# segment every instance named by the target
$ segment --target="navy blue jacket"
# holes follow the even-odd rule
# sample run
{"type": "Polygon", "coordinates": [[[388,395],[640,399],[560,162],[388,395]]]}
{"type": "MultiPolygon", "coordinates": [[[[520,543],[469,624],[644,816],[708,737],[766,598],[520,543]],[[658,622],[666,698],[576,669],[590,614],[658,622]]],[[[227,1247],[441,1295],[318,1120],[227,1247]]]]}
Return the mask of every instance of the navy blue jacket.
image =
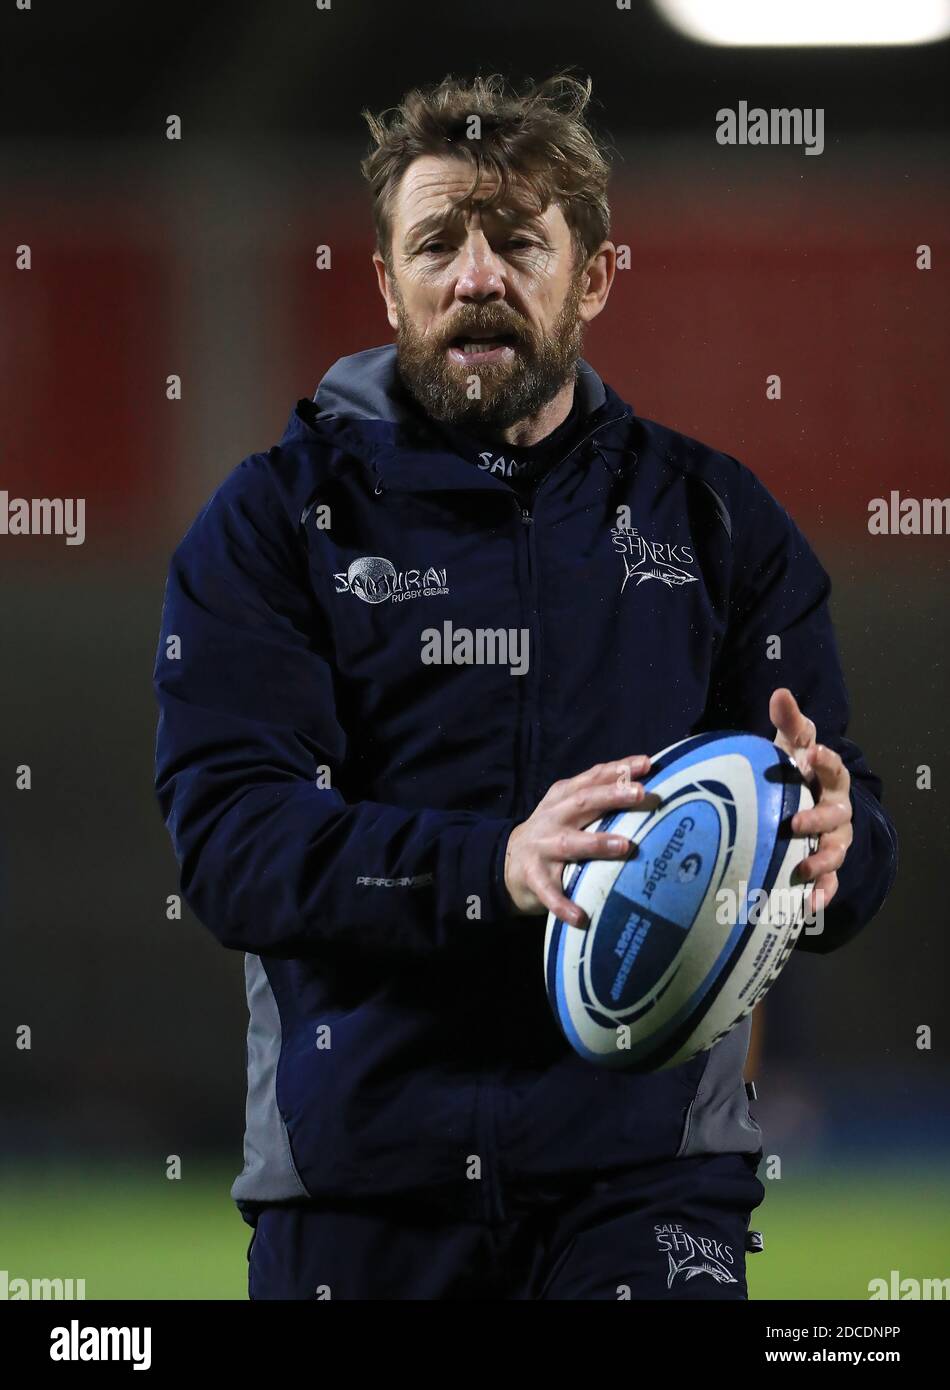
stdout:
{"type": "Polygon", "coordinates": [[[575,385],[587,425],[526,508],[503,478],[446,449],[400,390],[392,344],[340,359],[293,412],[279,447],[247,457],[217,489],[172,556],[154,681],[160,706],[156,784],[189,905],[223,945],[245,952],[249,1013],[246,1162],[231,1191],[245,1213],[255,1203],[308,1196],[435,1192],[474,1215],[491,1216],[506,1185],[704,1152],[757,1152],[762,1140],[742,1083],[749,1019],[709,1051],[670,1072],[642,1075],[596,1069],[570,1052],[547,1007],[542,970],[543,917],[513,917],[502,878],[506,839],[554,781],[623,755],[654,752],[694,732],[732,727],[774,737],[767,710],[772,689],[786,684],[852,773],[855,837],[821,936],[801,936],[797,951],[831,951],[851,938],[878,911],[896,871],[896,833],[880,802],[881,784],[847,734],[848,702],[828,608],[829,579],[794,522],[752,473],[733,458],[638,416],[582,361],[575,385]],[[424,664],[422,642],[447,624],[466,629],[527,629],[531,662],[523,675],[500,663],[424,664]],[[767,641],[781,638],[781,660],[768,659],[767,641]]]}

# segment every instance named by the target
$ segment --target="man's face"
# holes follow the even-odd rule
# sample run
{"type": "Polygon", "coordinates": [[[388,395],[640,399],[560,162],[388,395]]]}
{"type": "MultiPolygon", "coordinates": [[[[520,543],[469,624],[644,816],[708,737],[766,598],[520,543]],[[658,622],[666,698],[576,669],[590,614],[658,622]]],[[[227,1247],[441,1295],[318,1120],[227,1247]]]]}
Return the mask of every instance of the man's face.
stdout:
{"type": "MultiPolygon", "coordinates": [[[[397,361],[404,382],[429,416],[461,426],[503,429],[538,412],[570,378],[581,350],[584,325],[603,307],[613,274],[613,247],[607,242],[589,264],[575,267],[571,234],[560,207],[551,204],[540,216],[511,206],[481,210],[476,206],[453,211],[449,201],[470,186],[471,164],[452,156],[423,156],[409,166],[396,193],[391,214],[391,274],[378,254],[374,258],[391,325],[397,332],[397,361]]],[[[496,183],[486,176],[476,191],[476,199],[486,196],[496,183]]]]}

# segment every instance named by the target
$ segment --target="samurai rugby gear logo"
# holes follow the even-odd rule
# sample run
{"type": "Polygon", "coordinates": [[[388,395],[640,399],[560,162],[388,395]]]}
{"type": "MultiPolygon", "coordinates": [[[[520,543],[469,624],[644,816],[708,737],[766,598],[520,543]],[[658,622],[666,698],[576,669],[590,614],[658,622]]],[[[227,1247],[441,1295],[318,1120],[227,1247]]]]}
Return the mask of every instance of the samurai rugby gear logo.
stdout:
{"type": "Polygon", "coordinates": [[[333,577],[337,585],[336,594],[349,593],[370,604],[376,604],[391,600],[395,603],[420,597],[431,597],[448,594],[447,570],[437,568],[398,570],[387,558],[376,556],[359,557],[350,564],[346,573],[335,573],[333,577]]]}
{"type": "Polygon", "coordinates": [[[697,1237],[690,1234],[679,1224],[655,1225],[658,1249],[668,1255],[667,1287],[671,1288],[676,1280],[686,1283],[699,1276],[706,1274],[720,1284],[739,1283],[730,1268],[734,1263],[732,1247],[711,1237],[697,1237]]]}
{"type": "Polygon", "coordinates": [[[646,580],[658,580],[670,588],[698,581],[698,576],[688,572],[681,566],[694,564],[696,560],[689,545],[650,541],[640,535],[636,528],[612,527],[611,534],[613,545],[621,555],[624,565],[624,579],[621,588],[622,593],[629,580],[634,579],[637,588],[646,580]]]}

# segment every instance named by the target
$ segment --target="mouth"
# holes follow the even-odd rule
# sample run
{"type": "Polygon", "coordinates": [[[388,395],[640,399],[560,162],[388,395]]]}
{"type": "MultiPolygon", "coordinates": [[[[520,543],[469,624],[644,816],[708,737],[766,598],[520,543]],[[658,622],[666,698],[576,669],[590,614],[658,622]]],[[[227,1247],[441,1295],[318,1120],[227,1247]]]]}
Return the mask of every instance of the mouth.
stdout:
{"type": "Polygon", "coordinates": [[[447,352],[450,359],[466,365],[470,365],[502,360],[514,356],[517,342],[516,336],[511,333],[483,334],[474,333],[466,335],[458,335],[448,343],[447,352]]]}

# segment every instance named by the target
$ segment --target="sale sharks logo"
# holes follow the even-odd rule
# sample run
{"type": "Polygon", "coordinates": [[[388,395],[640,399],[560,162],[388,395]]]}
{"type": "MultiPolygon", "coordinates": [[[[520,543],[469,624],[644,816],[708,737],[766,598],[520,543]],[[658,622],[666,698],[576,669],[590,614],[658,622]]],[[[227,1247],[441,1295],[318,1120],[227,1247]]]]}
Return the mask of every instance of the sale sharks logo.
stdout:
{"type": "Polygon", "coordinates": [[[676,1280],[686,1284],[700,1276],[710,1277],[721,1285],[739,1282],[730,1267],[734,1265],[732,1246],[713,1238],[692,1235],[680,1224],[655,1225],[658,1249],[668,1255],[667,1287],[671,1288],[676,1280]]]}
{"type": "Polygon", "coordinates": [[[648,580],[657,580],[670,588],[696,582],[699,577],[683,567],[695,565],[695,558],[690,546],[649,540],[639,534],[636,528],[612,527],[611,532],[612,543],[621,556],[624,566],[624,577],[620,592],[626,588],[628,581],[633,580],[636,588],[648,580]]]}

